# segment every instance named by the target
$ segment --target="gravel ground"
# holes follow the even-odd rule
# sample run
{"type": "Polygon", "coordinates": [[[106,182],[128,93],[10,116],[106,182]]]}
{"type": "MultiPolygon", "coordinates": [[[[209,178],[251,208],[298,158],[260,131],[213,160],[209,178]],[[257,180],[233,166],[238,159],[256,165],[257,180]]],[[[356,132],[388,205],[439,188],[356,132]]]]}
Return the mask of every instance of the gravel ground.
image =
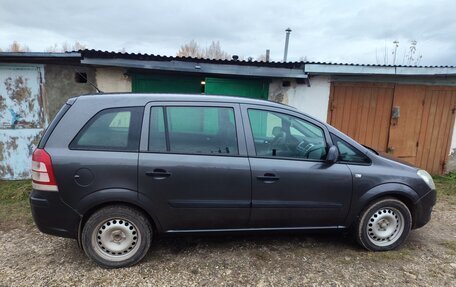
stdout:
{"type": "Polygon", "coordinates": [[[163,238],[156,240],[146,258],[135,267],[113,270],[106,270],[98,267],[87,258],[77,245],[75,240],[59,238],[42,234],[35,227],[25,225],[19,228],[0,230],[0,286],[133,286],[137,285],[152,286],[385,286],[456,286],[456,206],[446,202],[439,202],[434,211],[432,221],[426,226],[412,232],[406,244],[397,251],[378,253],[364,251],[349,237],[342,234],[311,235],[305,234],[238,236],[185,237],[163,238]]]}

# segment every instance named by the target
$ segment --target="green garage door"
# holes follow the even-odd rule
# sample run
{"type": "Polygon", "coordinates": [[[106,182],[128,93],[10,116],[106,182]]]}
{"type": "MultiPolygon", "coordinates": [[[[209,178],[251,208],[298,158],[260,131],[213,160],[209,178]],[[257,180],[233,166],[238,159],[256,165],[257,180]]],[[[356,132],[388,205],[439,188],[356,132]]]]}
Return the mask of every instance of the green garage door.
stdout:
{"type": "MultiPolygon", "coordinates": [[[[226,95],[262,99],[267,100],[269,84],[268,80],[250,79],[209,78],[197,76],[169,75],[141,74],[133,74],[132,91],[146,93],[175,93],[198,94],[204,93],[208,95],[226,95]],[[205,87],[201,86],[203,78],[205,81],[205,87]]],[[[267,119],[263,113],[250,115],[256,123],[256,131],[262,130],[266,133],[266,123],[267,119]]],[[[194,116],[190,113],[180,115],[186,119],[194,116]]]]}
{"type": "Polygon", "coordinates": [[[208,95],[226,95],[262,99],[268,99],[268,90],[269,84],[267,80],[251,79],[208,78],[200,76],[176,75],[150,74],[133,74],[132,85],[132,91],[141,93],[175,93],[198,94],[204,93],[208,95]],[[202,86],[202,80],[205,80],[205,87],[202,86]]]}
{"type": "Polygon", "coordinates": [[[133,74],[132,89],[133,92],[146,93],[176,93],[199,94],[202,92],[201,82],[204,78],[197,76],[159,75],[145,74],[133,74]]]}
{"type": "Polygon", "coordinates": [[[227,95],[244,97],[262,99],[268,100],[268,89],[269,85],[268,81],[263,80],[251,79],[237,79],[215,78],[205,78],[205,94],[212,95],[227,95]]]}

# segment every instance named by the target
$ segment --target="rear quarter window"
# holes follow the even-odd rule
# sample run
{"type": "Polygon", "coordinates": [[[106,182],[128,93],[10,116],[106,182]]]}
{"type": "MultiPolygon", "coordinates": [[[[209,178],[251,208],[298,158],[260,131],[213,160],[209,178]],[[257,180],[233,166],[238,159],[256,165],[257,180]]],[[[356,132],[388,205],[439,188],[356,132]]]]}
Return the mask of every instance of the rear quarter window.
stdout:
{"type": "Polygon", "coordinates": [[[143,109],[142,107],[129,107],[127,108],[120,108],[106,109],[99,112],[87,122],[70,144],[70,149],[118,151],[138,151],[139,147],[140,132],[143,109]]]}

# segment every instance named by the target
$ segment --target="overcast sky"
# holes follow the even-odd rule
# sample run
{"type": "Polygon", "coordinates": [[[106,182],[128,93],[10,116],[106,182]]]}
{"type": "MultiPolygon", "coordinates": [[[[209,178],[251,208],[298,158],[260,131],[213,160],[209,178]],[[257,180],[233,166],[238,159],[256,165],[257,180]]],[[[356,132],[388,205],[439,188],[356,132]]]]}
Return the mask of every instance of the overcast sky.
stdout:
{"type": "Polygon", "coordinates": [[[136,52],[166,55],[175,55],[181,45],[193,39],[203,46],[209,45],[212,40],[218,40],[226,52],[246,57],[257,57],[270,48],[272,60],[282,61],[286,27],[292,28],[289,49],[289,60],[299,60],[305,57],[311,61],[351,62],[360,63],[377,63],[377,56],[382,65],[386,46],[390,64],[392,60],[393,40],[399,40],[397,63],[401,64],[412,39],[417,41],[417,53],[422,55],[421,65],[456,65],[456,0],[375,1],[363,0],[328,1],[316,0],[311,1],[295,0],[269,1],[264,0],[224,1],[209,0],[115,1],[87,0],[72,1],[52,0],[38,1],[0,0],[0,48],[4,49],[15,40],[29,46],[32,51],[42,51],[55,43],[78,41],[91,49],[118,51],[123,48],[128,52],[136,52]]]}

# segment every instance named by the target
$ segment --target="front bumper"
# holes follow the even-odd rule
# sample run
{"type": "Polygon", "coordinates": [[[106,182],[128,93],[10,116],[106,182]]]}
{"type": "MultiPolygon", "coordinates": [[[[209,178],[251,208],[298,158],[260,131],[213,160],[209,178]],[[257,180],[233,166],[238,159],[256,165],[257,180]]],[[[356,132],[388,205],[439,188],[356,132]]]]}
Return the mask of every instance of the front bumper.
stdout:
{"type": "Polygon", "coordinates": [[[77,238],[78,234],[78,228],[81,216],[70,207],[63,202],[61,200],[58,192],[41,191],[33,190],[30,196],[30,203],[33,219],[36,225],[41,232],[57,236],[71,238],[77,238]]]}
{"type": "Polygon", "coordinates": [[[414,217],[413,215],[414,220],[413,224],[412,229],[416,229],[421,227],[428,223],[430,221],[431,217],[432,209],[436,202],[436,190],[430,190],[428,193],[423,196],[415,203],[414,208],[414,217]]]}

